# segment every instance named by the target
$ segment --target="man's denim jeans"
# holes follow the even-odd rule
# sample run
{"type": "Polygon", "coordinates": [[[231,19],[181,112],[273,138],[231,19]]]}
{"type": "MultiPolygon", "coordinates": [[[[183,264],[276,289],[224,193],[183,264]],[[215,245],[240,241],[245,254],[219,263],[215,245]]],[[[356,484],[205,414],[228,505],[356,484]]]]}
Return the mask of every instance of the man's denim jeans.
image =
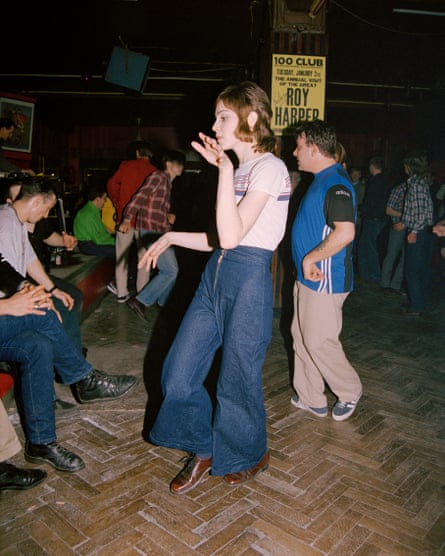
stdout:
{"type": "MultiPolygon", "coordinates": [[[[136,298],[146,306],[150,306],[157,302],[160,307],[164,305],[176,281],[178,270],[178,266],[174,248],[170,247],[158,257],[157,268],[158,272],[137,295],[136,298]]],[[[161,236],[158,234],[151,234],[148,232],[141,232],[141,236],[147,247],[161,236]],[[153,236],[153,241],[149,240],[151,235],[153,236]]]]}
{"type": "Polygon", "coordinates": [[[46,315],[29,315],[20,317],[8,316],[0,316],[0,360],[9,361],[17,361],[20,365],[20,385],[25,421],[24,425],[27,438],[31,443],[40,444],[46,444],[56,440],[54,408],[53,404],[54,396],[54,368],[64,384],[74,384],[88,375],[92,367],[84,358],[74,346],[53,311],[48,311],[46,315]]]}

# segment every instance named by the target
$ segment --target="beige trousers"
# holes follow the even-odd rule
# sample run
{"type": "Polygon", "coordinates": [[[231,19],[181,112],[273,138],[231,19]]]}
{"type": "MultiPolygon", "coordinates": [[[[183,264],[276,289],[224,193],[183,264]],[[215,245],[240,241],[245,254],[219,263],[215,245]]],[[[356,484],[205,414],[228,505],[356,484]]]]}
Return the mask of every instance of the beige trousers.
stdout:
{"type": "MultiPolygon", "coordinates": [[[[149,281],[151,272],[146,270],[145,266],[144,268],[140,269],[138,267],[136,282],[136,288],[138,293],[142,291],[149,281]]],[[[138,247],[137,255],[138,253],[138,262],[142,256],[146,251],[144,246],[144,242],[140,238],[140,234],[137,230],[136,234],[136,238],[138,247]]]]}
{"type": "Polygon", "coordinates": [[[9,420],[8,415],[2,401],[0,400],[0,462],[4,462],[19,452],[22,448],[21,444],[11,423],[9,420]]]}
{"type": "Polygon", "coordinates": [[[296,281],[294,288],[294,315],[291,327],[293,342],[295,367],[293,385],[299,397],[303,403],[311,407],[321,408],[328,406],[325,391],[325,382],[339,400],[345,402],[356,400],[361,396],[362,386],[359,376],[346,357],[339,337],[342,329],[342,307],[349,293],[339,294],[318,293],[296,281]]]}
{"type": "MultiPolygon", "coordinates": [[[[128,233],[116,232],[116,263],[115,274],[117,293],[118,298],[128,295],[128,269],[129,253],[133,240],[139,241],[139,232],[132,228],[128,233]]],[[[138,269],[137,273],[136,286],[137,292],[141,291],[148,282],[151,274],[144,269],[138,269]]],[[[138,247],[138,259],[145,251],[145,249],[138,247]]]]}
{"type": "Polygon", "coordinates": [[[129,251],[132,244],[135,233],[134,229],[132,227],[128,233],[116,232],[116,261],[115,276],[117,292],[117,297],[125,297],[128,293],[128,271],[129,251]]]}

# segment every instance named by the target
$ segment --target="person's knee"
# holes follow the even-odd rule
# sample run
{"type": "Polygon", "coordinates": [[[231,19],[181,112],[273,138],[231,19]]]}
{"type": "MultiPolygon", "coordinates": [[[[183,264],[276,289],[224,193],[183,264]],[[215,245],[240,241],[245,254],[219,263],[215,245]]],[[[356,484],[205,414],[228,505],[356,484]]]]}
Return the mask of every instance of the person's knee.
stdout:
{"type": "Polygon", "coordinates": [[[323,350],[326,343],[330,341],[329,338],[323,336],[317,337],[318,336],[309,337],[305,336],[303,340],[305,348],[310,354],[315,354],[323,350]]]}
{"type": "Polygon", "coordinates": [[[166,274],[166,279],[167,277],[170,281],[175,280],[176,280],[178,274],[178,270],[170,269],[166,274]]]}
{"type": "Polygon", "coordinates": [[[17,342],[19,346],[17,349],[17,354],[18,362],[27,364],[31,364],[35,363],[39,369],[48,366],[52,369],[53,359],[53,347],[51,341],[43,335],[33,330],[30,330],[17,337],[17,342]]]}
{"type": "Polygon", "coordinates": [[[166,269],[166,271],[170,276],[174,276],[176,277],[179,271],[179,268],[175,258],[174,260],[170,261],[170,263],[166,269]]]}

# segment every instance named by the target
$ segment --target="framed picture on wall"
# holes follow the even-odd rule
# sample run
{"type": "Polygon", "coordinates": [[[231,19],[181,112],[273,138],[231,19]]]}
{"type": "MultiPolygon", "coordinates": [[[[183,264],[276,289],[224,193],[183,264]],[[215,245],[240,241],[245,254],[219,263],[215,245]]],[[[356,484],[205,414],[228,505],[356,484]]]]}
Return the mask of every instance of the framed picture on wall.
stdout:
{"type": "Polygon", "coordinates": [[[26,101],[12,97],[0,96],[0,117],[10,118],[14,123],[16,127],[14,133],[3,145],[4,150],[14,151],[18,153],[30,153],[32,146],[32,138],[34,119],[34,102],[26,101]]]}

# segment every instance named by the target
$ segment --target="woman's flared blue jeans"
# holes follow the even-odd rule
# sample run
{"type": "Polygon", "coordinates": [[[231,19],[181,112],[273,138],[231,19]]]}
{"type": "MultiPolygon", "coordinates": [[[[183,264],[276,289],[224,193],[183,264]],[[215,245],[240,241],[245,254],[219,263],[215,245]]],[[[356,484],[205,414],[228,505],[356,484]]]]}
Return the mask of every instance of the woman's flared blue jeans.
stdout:
{"type": "Polygon", "coordinates": [[[217,250],[208,262],[195,295],[187,311],[164,363],[162,377],[164,399],[151,434],[152,443],[198,454],[212,454],[212,475],[223,475],[248,469],[259,462],[267,450],[266,419],[262,386],[262,368],[271,338],[273,309],[270,263],[272,251],[242,246],[229,250],[217,250]],[[214,408],[204,383],[212,364],[215,353],[219,347],[223,347],[216,394],[216,407],[214,408]]]}

